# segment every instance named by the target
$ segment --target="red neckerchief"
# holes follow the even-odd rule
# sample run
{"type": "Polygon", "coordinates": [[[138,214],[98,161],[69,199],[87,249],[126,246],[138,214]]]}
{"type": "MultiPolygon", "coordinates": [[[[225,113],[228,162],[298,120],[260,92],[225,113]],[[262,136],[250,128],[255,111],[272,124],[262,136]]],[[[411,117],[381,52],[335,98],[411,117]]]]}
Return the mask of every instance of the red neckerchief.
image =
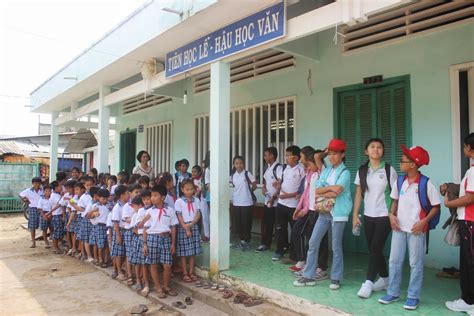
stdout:
{"type": "Polygon", "coordinates": [[[166,215],[166,209],[163,207],[159,209],[159,221],[161,221],[161,217],[163,213],[166,215]]]}
{"type": "Polygon", "coordinates": [[[190,200],[192,201],[187,201],[187,206],[189,215],[191,215],[191,210],[194,214],[195,211],[193,206],[192,199],[190,200]]]}

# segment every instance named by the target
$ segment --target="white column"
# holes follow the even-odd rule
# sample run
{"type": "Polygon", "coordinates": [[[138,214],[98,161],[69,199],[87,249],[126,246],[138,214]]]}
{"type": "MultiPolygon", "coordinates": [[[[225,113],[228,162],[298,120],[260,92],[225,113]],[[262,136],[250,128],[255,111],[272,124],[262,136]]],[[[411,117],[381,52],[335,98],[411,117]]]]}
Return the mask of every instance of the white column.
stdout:
{"type": "Polygon", "coordinates": [[[102,86],[99,91],[99,98],[100,102],[99,109],[98,135],[98,159],[99,163],[98,168],[98,172],[109,172],[108,149],[109,151],[109,130],[110,108],[104,105],[104,99],[105,96],[110,93],[110,87],[106,87],[102,86]]]}
{"type": "Polygon", "coordinates": [[[51,148],[50,153],[50,167],[49,176],[50,182],[54,180],[55,180],[55,175],[58,170],[58,146],[59,138],[58,127],[55,123],[55,120],[59,117],[58,112],[52,112],[51,115],[51,127],[50,144],[51,148]]]}
{"type": "Polygon", "coordinates": [[[216,275],[220,270],[225,270],[229,268],[229,244],[230,240],[229,227],[229,171],[230,139],[230,65],[219,61],[212,63],[211,68],[210,101],[210,188],[211,192],[210,229],[210,275],[216,275]]]}

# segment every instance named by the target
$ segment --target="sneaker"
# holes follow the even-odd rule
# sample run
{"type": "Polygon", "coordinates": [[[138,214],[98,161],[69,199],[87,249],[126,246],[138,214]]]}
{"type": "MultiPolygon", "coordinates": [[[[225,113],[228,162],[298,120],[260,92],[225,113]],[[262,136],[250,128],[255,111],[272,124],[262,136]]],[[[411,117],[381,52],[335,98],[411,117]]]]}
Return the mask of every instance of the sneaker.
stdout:
{"type": "Polygon", "coordinates": [[[263,252],[269,250],[269,248],[265,245],[262,244],[260,245],[256,248],[255,252],[263,252]]]}
{"type": "Polygon", "coordinates": [[[380,303],[385,304],[389,304],[397,301],[401,298],[399,297],[394,296],[387,294],[385,295],[379,299],[378,300],[380,303]]]}
{"type": "Polygon", "coordinates": [[[466,313],[470,312],[474,312],[474,304],[468,305],[464,300],[460,298],[460,299],[452,301],[449,301],[445,302],[445,305],[449,310],[457,312],[466,312],[466,313]]]}
{"type": "Polygon", "coordinates": [[[243,251],[247,251],[251,249],[250,243],[248,242],[242,242],[241,245],[240,249],[243,251]]]}
{"type": "Polygon", "coordinates": [[[89,258],[85,260],[87,261],[85,262],[91,263],[95,260],[93,258],[89,258]]]}
{"type": "Polygon", "coordinates": [[[291,265],[288,269],[291,271],[296,272],[303,270],[300,268],[299,268],[295,265],[294,265],[292,267],[291,265]]]}
{"type": "Polygon", "coordinates": [[[370,297],[372,293],[373,289],[373,282],[366,280],[362,285],[357,295],[362,298],[366,298],[366,299],[370,297]]]}
{"type": "Polygon", "coordinates": [[[373,284],[372,291],[377,292],[375,291],[379,291],[386,290],[388,287],[388,278],[380,278],[374,283],[373,284]]]}
{"type": "Polygon", "coordinates": [[[330,289],[333,290],[338,290],[340,287],[340,281],[336,280],[331,280],[331,284],[329,286],[330,289]]]}
{"type": "Polygon", "coordinates": [[[315,277],[316,281],[321,281],[327,279],[328,279],[328,275],[327,271],[319,270],[317,270],[316,275],[315,277]]]}
{"type": "Polygon", "coordinates": [[[275,252],[272,257],[273,262],[274,261],[278,261],[282,259],[283,258],[283,254],[282,254],[275,252]]]}
{"type": "Polygon", "coordinates": [[[405,309],[408,310],[416,310],[419,305],[419,301],[418,299],[414,299],[408,298],[405,303],[404,306],[405,309]]]}
{"type": "Polygon", "coordinates": [[[293,273],[293,276],[297,278],[302,278],[303,276],[303,270],[299,270],[301,271],[297,271],[293,273]]]}
{"type": "Polygon", "coordinates": [[[309,286],[313,286],[316,285],[316,281],[313,279],[307,279],[303,277],[293,282],[293,285],[297,287],[309,286]]]}
{"type": "Polygon", "coordinates": [[[234,249],[240,250],[241,249],[243,245],[242,246],[242,242],[240,242],[236,244],[232,244],[230,247],[234,249]]]}

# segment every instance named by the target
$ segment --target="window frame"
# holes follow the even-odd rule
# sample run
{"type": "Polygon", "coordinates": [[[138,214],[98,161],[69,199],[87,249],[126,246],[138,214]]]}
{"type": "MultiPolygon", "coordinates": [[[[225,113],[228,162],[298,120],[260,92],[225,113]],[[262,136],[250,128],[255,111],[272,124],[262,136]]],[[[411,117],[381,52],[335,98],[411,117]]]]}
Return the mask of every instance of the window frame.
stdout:
{"type": "Polygon", "coordinates": [[[163,172],[170,172],[172,166],[173,142],[173,121],[166,121],[147,125],[144,128],[145,150],[150,153],[151,159],[150,163],[153,168],[155,172],[155,176],[163,172]],[[169,142],[168,146],[162,150],[167,151],[167,158],[163,155],[158,155],[161,144],[164,140],[169,142]],[[150,129],[154,128],[158,128],[157,133],[154,137],[154,139],[149,138],[148,134],[150,129]],[[168,129],[169,135],[159,136],[161,132],[160,128],[166,129],[168,125],[168,129]],[[159,142],[157,142],[157,137],[161,138],[159,142]],[[169,139],[164,139],[167,137],[169,139]]]}

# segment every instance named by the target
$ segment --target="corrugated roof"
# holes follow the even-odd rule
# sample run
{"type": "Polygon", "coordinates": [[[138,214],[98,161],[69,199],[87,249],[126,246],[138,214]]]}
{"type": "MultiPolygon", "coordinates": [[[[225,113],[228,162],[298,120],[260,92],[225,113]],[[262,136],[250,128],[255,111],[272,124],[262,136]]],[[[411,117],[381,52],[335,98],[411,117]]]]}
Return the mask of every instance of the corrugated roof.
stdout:
{"type": "MultiPolygon", "coordinates": [[[[29,157],[49,157],[50,151],[50,147],[45,145],[41,145],[30,142],[21,141],[5,140],[0,140],[0,155],[9,154],[14,154],[21,155],[29,157]]],[[[63,147],[58,149],[58,154],[62,154],[64,151],[63,147]]]]}

